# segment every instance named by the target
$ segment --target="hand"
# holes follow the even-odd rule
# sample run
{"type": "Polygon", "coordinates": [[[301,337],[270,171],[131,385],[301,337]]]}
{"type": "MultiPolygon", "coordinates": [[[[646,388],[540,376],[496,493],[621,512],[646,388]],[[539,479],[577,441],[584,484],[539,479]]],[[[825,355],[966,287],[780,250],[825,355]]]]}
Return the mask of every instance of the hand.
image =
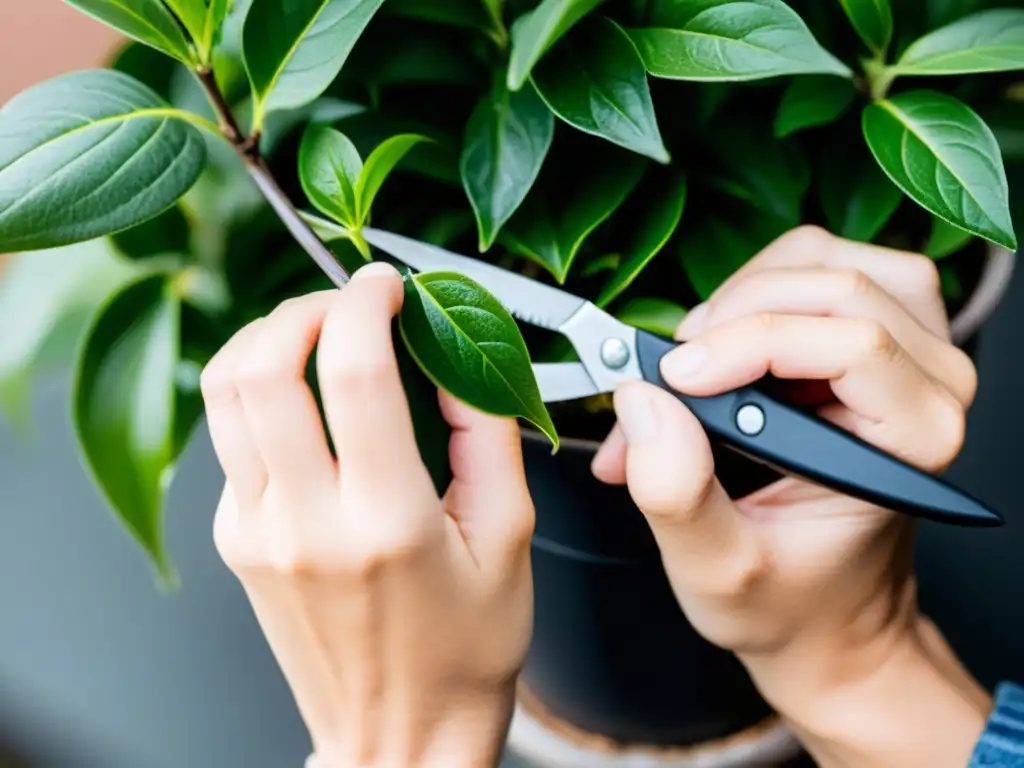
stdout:
{"type": "MultiPolygon", "coordinates": [[[[622,387],[614,397],[619,422],[593,463],[595,474],[609,483],[626,483],[658,541],[668,576],[683,610],[699,632],[713,642],[736,652],[769,702],[788,719],[822,765],[964,766],[983,727],[989,698],[961,668],[932,625],[918,613],[913,565],[914,522],[909,518],[803,481],[786,478],[744,499],[730,500],[716,478],[708,439],[694,416],[673,396],[645,383],[622,387]]],[[[800,383],[804,401],[810,392],[824,417],[929,472],[942,470],[958,455],[964,437],[965,413],[976,393],[976,372],[969,358],[950,343],[935,265],[924,257],[843,241],[812,227],[786,234],[741,269],[679,327],[678,338],[689,342],[665,357],[661,367],[665,381],[681,392],[697,396],[715,395],[756,381],[766,374],[800,383]]]]}
{"type": "Polygon", "coordinates": [[[529,555],[534,513],[525,483],[519,432],[514,421],[486,416],[443,396],[443,411],[453,431],[449,450],[454,481],[440,500],[419,455],[392,344],[391,322],[403,302],[402,280],[391,266],[374,264],[357,272],[345,290],[318,293],[282,303],[274,312],[241,330],[209,364],[201,379],[212,439],[227,479],[213,530],[220,555],[240,580],[289,683],[314,742],[319,768],[363,766],[474,768],[497,763],[511,714],[515,679],[523,663],[532,628],[532,586],[529,555]],[[332,458],[314,397],[304,378],[308,356],[319,337],[316,367],[327,424],[338,458],[332,458]]]}

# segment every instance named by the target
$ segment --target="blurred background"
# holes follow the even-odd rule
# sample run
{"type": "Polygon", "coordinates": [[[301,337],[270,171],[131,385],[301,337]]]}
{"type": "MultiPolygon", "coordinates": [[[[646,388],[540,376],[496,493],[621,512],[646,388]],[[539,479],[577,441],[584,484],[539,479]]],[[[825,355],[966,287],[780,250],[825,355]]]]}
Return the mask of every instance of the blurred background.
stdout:
{"type": "MultiPolygon", "coordinates": [[[[163,596],[154,585],[148,565],[112,519],[78,463],[68,423],[68,372],[59,370],[38,383],[33,394],[35,427],[26,438],[0,422],[0,768],[242,768],[299,768],[308,751],[308,739],[289,694],[238,585],[216,557],[211,538],[212,517],[222,478],[205,433],[201,431],[182,461],[167,509],[170,548],[185,582],[181,592],[163,596]]],[[[967,447],[950,476],[1005,513],[1010,523],[1001,530],[970,532],[923,525],[920,552],[923,603],[976,675],[989,687],[1004,678],[1024,679],[1024,604],[1019,591],[1024,579],[1024,520],[1019,504],[1024,414],[1019,402],[1024,363],[1014,333],[1024,325],[1024,273],[1018,270],[1006,299],[980,335],[976,356],[981,374],[980,395],[971,415],[967,447]]],[[[0,104],[28,85],[61,72],[99,64],[119,43],[114,35],[57,0],[0,0],[0,104]]],[[[1011,178],[1017,222],[1024,222],[1024,178],[1011,178]]],[[[0,328],[3,335],[18,333],[10,326],[0,328]]]]}

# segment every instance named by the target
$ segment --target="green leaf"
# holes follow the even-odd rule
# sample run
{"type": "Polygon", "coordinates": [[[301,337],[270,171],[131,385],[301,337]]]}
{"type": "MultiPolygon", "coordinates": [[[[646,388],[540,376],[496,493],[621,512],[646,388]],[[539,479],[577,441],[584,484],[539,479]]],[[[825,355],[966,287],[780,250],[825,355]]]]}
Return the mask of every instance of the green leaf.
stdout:
{"type": "Polygon", "coordinates": [[[191,227],[180,205],[175,205],[159,215],[139,225],[112,235],[111,239],[121,253],[132,259],[148,259],[173,254],[184,257],[190,253],[191,239],[191,227]]]}
{"type": "MultiPolygon", "coordinates": [[[[631,227],[630,236],[620,251],[628,256],[618,265],[596,300],[597,306],[606,307],[628,287],[667,243],[679,225],[686,202],[687,186],[685,177],[679,173],[674,173],[666,180],[661,173],[650,176],[658,188],[654,193],[642,197],[644,208],[635,220],[622,223],[621,228],[631,227]]],[[[642,186],[649,186],[645,179],[642,186]]],[[[612,225],[620,218],[618,214],[612,225]]]]}
{"type": "Polygon", "coordinates": [[[621,206],[640,180],[647,162],[635,155],[625,155],[620,161],[595,163],[593,168],[580,169],[581,177],[572,186],[571,192],[563,193],[539,184],[503,232],[501,241],[516,253],[532,260],[544,267],[561,283],[565,282],[577,254],[589,234],[621,206]]]}
{"type": "Polygon", "coordinates": [[[205,139],[148,88],[120,72],[109,70],[90,70],[65,75],[36,86],[14,97],[0,111],[0,253],[47,248],[93,239],[142,223],[167,209],[195,183],[206,161],[205,139]]]}
{"type": "Polygon", "coordinates": [[[663,163],[670,159],[661,137],[643,62],[629,38],[614,22],[602,16],[584,22],[552,50],[533,72],[533,81],[541,97],[553,112],[567,123],[584,132],[602,137],[614,143],[663,163]]]}
{"type": "Polygon", "coordinates": [[[780,0],[662,0],[651,13],[646,27],[628,30],[650,72],[655,77],[702,81],[742,81],[797,74],[830,74],[846,77],[853,75],[849,68],[821,47],[798,14],[780,0]]]}
{"type": "Polygon", "coordinates": [[[507,76],[509,90],[517,91],[525,84],[533,68],[549,49],[572,27],[604,0],[543,0],[535,9],[516,20],[511,29],[512,51],[507,76]]]}
{"type": "Polygon", "coordinates": [[[480,251],[484,251],[492,245],[499,231],[520,206],[535,182],[550,148],[554,132],[554,116],[531,86],[514,93],[508,91],[501,81],[497,81],[491,94],[480,102],[469,119],[460,160],[460,176],[478,222],[480,251]]]}
{"type": "Polygon", "coordinates": [[[912,91],[869,105],[863,115],[863,130],[869,146],[883,169],[905,193],[930,212],[973,233],[1012,250],[1017,248],[1009,207],[1008,185],[997,142],[990,129],[968,106],[948,95],[932,91],[912,91]]]}
{"type": "Polygon", "coordinates": [[[96,483],[122,523],[147,552],[165,584],[176,582],[176,575],[165,548],[163,529],[164,494],[171,479],[177,455],[176,435],[183,430],[176,424],[177,391],[174,378],[180,361],[181,304],[173,291],[168,275],[149,275],[122,288],[101,308],[86,336],[75,372],[73,414],[76,435],[86,463],[96,483]]]}
{"type": "Polygon", "coordinates": [[[893,17],[891,5],[889,0],[840,0],[843,7],[854,28],[865,43],[876,53],[883,53],[888,47],[892,39],[893,29],[893,17]]]}
{"type": "Polygon", "coordinates": [[[205,63],[209,62],[210,54],[219,37],[221,28],[230,9],[231,0],[164,0],[179,19],[197,45],[201,58],[205,63]]]}
{"type": "Polygon", "coordinates": [[[424,135],[404,134],[389,138],[378,146],[367,158],[355,190],[357,223],[360,227],[368,220],[373,202],[383,183],[399,162],[419,143],[428,140],[424,135]]]}
{"type": "Polygon", "coordinates": [[[652,297],[631,299],[616,315],[619,320],[637,328],[669,338],[673,337],[677,328],[687,314],[687,310],[678,304],[664,299],[652,297]]]}
{"type": "Polygon", "coordinates": [[[853,102],[857,91],[850,81],[842,81],[830,76],[814,76],[798,77],[784,92],[774,124],[774,135],[778,138],[786,137],[798,131],[831,123],[843,115],[853,102]]]}
{"type": "Polygon", "coordinates": [[[929,0],[925,5],[927,29],[936,29],[959,19],[977,10],[987,0],[929,0]]]}
{"type": "Polygon", "coordinates": [[[181,63],[168,57],[150,46],[132,41],[127,41],[111,59],[109,66],[132,77],[152,89],[160,98],[171,101],[173,83],[183,70],[187,72],[181,63]]]}
{"type": "Polygon", "coordinates": [[[708,216],[703,219],[698,227],[686,233],[680,241],[678,251],[685,274],[701,300],[707,300],[720,285],[781,233],[773,220],[758,219],[755,211],[751,216],[740,220],[728,220],[722,217],[708,216]]]}
{"type": "Polygon", "coordinates": [[[1024,69],[1024,9],[1005,8],[983,11],[954,22],[927,35],[913,43],[903,54],[895,66],[895,72],[900,75],[945,75],[990,72],[1024,69]]]}
{"type": "Polygon", "coordinates": [[[347,136],[334,129],[323,125],[311,124],[305,133],[299,150],[299,171],[300,181],[304,192],[314,206],[324,214],[351,229],[358,228],[358,204],[355,190],[363,170],[363,162],[356,147],[347,136]]]}
{"type": "Polygon", "coordinates": [[[426,375],[438,386],[475,408],[499,416],[524,418],[543,432],[558,450],[558,435],[540,395],[525,343],[513,318],[497,299],[475,282],[459,274],[446,272],[429,272],[407,277],[405,301],[400,314],[401,333],[408,349],[426,375]]]}
{"type": "Polygon", "coordinates": [[[927,243],[923,250],[924,254],[935,260],[939,260],[958,252],[972,240],[974,235],[938,217],[932,217],[932,230],[927,243]]]}
{"type": "Polygon", "coordinates": [[[871,242],[879,234],[895,212],[903,199],[903,193],[888,177],[871,158],[858,153],[856,157],[843,160],[836,159],[832,151],[826,151],[819,175],[821,203],[831,231],[839,237],[862,242],[871,242]]]}
{"type": "Polygon", "coordinates": [[[177,20],[160,0],[65,0],[69,5],[125,34],[130,37],[155,48],[187,64],[195,64],[195,56],[177,20]]]}
{"type": "Polygon", "coordinates": [[[384,0],[252,0],[243,28],[243,52],[255,99],[253,129],[260,129],[266,114],[273,111],[300,107],[319,97],[338,75],[354,45],[384,0]]]}
{"type": "Polygon", "coordinates": [[[963,284],[953,264],[943,264],[939,267],[940,285],[941,293],[946,302],[958,302],[963,299],[964,291],[963,284]]]}

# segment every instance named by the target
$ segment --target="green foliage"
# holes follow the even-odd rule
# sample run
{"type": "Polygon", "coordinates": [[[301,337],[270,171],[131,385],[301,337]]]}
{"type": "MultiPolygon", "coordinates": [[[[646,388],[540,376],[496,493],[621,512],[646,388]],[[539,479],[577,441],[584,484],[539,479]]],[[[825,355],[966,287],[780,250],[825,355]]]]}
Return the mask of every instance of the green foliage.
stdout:
{"type": "MultiPolygon", "coordinates": [[[[52,357],[81,340],[74,399],[78,441],[97,486],[166,581],[174,577],[162,532],[163,497],[180,452],[202,411],[196,387],[200,367],[230,335],[286,298],[331,286],[301,247],[322,239],[347,271],[377,256],[359,234],[368,225],[416,237],[564,286],[639,327],[669,336],[684,314],[780,234],[801,223],[815,223],[854,240],[926,252],[940,261],[943,290],[952,307],[971,291],[982,241],[1015,247],[1004,161],[1024,160],[1024,95],[1011,70],[1024,70],[1024,12],[987,0],[204,0],[66,0],[131,38],[109,70],[74,73],[31,88],[0,109],[0,253],[19,251],[0,284],[0,319],[9,331],[0,345],[0,405],[22,422],[29,384],[52,357]]],[[[446,428],[436,406],[435,383],[483,410],[521,417],[559,441],[528,365],[531,355],[565,359],[565,349],[521,331],[492,295],[459,275],[408,275],[406,306],[396,325],[399,358],[422,456],[440,490],[446,485],[446,428]]]]}

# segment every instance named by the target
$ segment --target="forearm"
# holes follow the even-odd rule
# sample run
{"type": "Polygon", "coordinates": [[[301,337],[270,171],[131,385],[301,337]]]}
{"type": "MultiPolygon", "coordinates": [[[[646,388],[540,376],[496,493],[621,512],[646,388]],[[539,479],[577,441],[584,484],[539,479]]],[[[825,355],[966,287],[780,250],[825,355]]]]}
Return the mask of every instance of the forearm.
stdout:
{"type": "Polygon", "coordinates": [[[926,619],[917,619],[909,626],[861,649],[856,657],[847,657],[842,670],[833,661],[844,656],[834,652],[817,654],[810,648],[798,649],[785,661],[753,658],[745,660],[764,695],[789,722],[797,736],[822,768],[917,768],[962,768],[968,764],[992,707],[992,699],[958,662],[948,645],[926,619]]]}

